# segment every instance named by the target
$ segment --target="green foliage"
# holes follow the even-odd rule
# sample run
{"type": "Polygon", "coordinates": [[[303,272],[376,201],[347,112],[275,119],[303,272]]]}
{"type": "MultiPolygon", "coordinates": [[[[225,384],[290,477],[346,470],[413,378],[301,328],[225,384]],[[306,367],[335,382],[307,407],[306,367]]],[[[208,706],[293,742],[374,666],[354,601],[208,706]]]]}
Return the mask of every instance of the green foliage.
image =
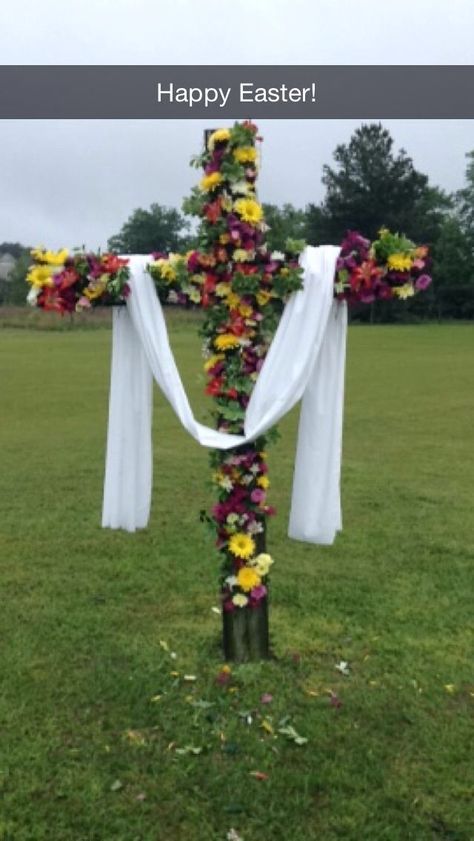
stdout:
{"type": "Polygon", "coordinates": [[[474,256],[474,150],[466,155],[468,161],[466,169],[466,186],[456,194],[456,206],[460,222],[462,229],[468,240],[471,251],[471,256],[474,256]]]}
{"type": "MultiPolygon", "coordinates": [[[[2,503],[0,570],[2,593],[0,666],[3,677],[0,707],[2,734],[0,837],[21,841],[224,841],[232,826],[245,841],[467,841],[473,836],[472,783],[472,509],[474,501],[471,467],[474,359],[470,326],[352,328],[349,333],[343,476],[344,530],[332,548],[289,541],[286,535],[297,417],[296,411],[281,423],[282,439],[271,452],[272,500],[279,511],[269,530],[269,549],[275,558],[271,613],[275,660],[234,668],[228,685],[216,683],[222,664],[219,646],[221,618],[213,612],[216,559],[198,515],[210,506],[215,492],[206,488],[207,454],[183,431],[159,391],[155,391],[156,486],[150,527],[133,535],[99,528],[109,375],[110,333],[105,330],[63,333],[3,330],[0,336],[2,503]],[[291,728],[309,743],[297,745],[278,729],[291,728]],[[344,676],[334,666],[348,660],[351,674],[344,676]],[[274,696],[270,704],[260,703],[263,692],[274,696]],[[254,771],[267,773],[267,781],[251,776],[254,771]]],[[[203,419],[209,407],[195,370],[201,347],[187,313],[172,316],[171,342],[192,404],[203,419]]]]}
{"type": "Polygon", "coordinates": [[[434,265],[433,274],[436,298],[436,313],[439,318],[474,318],[474,271],[473,254],[468,237],[462,227],[460,219],[455,216],[447,218],[442,228],[434,249],[434,265]]]}
{"type": "Polygon", "coordinates": [[[27,295],[29,291],[30,287],[26,280],[28,269],[31,264],[31,258],[28,250],[24,249],[18,256],[15,265],[10,275],[8,282],[4,282],[3,287],[3,301],[0,302],[6,304],[20,306],[25,305],[27,295]]]}
{"type": "Polygon", "coordinates": [[[153,203],[149,210],[137,209],[133,212],[118,234],[111,237],[108,241],[108,248],[116,253],[125,254],[139,253],[146,254],[156,251],[176,251],[183,247],[185,235],[189,228],[189,224],[176,209],[165,207],[157,203],[153,203]]]}
{"type": "Polygon", "coordinates": [[[379,236],[373,243],[373,249],[376,256],[381,262],[386,262],[390,254],[399,252],[404,253],[409,251],[414,248],[414,242],[405,236],[398,233],[384,229],[379,232],[379,236]]]}
{"type": "Polygon", "coordinates": [[[304,246],[307,218],[304,210],[295,208],[292,204],[286,203],[280,207],[273,204],[268,204],[264,203],[263,205],[265,220],[269,227],[266,237],[270,250],[275,250],[293,253],[299,253],[304,246]]]}
{"type": "Polygon", "coordinates": [[[239,295],[242,296],[250,294],[255,294],[259,291],[260,285],[260,274],[250,275],[246,275],[241,272],[237,271],[233,274],[232,281],[232,290],[239,295]]]}

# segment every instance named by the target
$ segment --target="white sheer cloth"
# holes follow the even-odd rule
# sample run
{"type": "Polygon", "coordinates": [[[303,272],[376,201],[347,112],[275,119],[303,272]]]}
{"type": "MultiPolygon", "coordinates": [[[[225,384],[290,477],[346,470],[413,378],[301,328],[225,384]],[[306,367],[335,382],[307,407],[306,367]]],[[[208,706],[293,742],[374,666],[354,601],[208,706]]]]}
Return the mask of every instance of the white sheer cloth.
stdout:
{"type": "Polygon", "coordinates": [[[102,526],[132,531],[147,526],[150,511],[152,480],[152,382],[154,378],[186,430],[203,446],[228,449],[253,440],[277,422],[302,398],[289,527],[290,538],[330,545],[341,526],[340,481],[347,312],[345,303],[335,302],[333,296],[334,271],[339,249],[332,246],[306,247],[300,259],[304,272],[304,288],[292,295],[287,303],[246,410],[244,436],[221,433],[196,421],[185,392],[170,346],[163,312],[152,281],[145,269],[150,257],[138,255],[129,256],[131,293],[124,308],[116,309],[113,316],[113,341],[108,432],[102,526]]]}

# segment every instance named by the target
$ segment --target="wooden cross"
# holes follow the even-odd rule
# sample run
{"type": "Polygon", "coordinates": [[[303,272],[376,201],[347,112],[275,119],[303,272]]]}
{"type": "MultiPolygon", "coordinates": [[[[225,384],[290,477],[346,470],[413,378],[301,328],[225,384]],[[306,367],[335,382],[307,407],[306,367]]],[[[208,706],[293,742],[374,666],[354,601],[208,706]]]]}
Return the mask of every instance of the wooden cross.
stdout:
{"type": "MultiPolygon", "coordinates": [[[[242,432],[246,406],[287,298],[302,286],[302,272],[297,261],[301,243],[288,243],[284,252],[270,252],[265,243],[265,226],[255,187],[258,172],[257,127],[247,120],[228,129],[205,130],[203,153],[192,162],[205,173],[184,206],[187,211],[200,217],[199,246],[187,254],[154,254],[148,267],[162,302],[198,306],[204,311],[206,391],[214,400],[217,429],[238,434],[242,432]]],[[[266,500],[269,483],[266,450],[273,433],[268,433],[253,442],[229,451],[210,451],[210,459],[218,498],[210,514],[203,515],[215,526],[218,547],[222,556],[221,584],[223,628],[223,646],[226,659],[242,661],[269,657],[268,598],[270,568],[273,560],[267,551],[266,530],[267,518],[275,512],[266,500]]],[[[335,297],[349,302],[370,304],[377,298],[406,298],[426,288],[429,282],[427,248],[418,248],[407,239],[383,229],[373,244],[357,233],[349,232],[342,244],[334,281],[335,297]]],[[[124,303],[129,290],[127,262],[112,254],[69,254],[38,249],[33,254],[36,261],[27,278],[32,284],[29,300],[41,308],[67,312],[99,305],[124,303]]]]}

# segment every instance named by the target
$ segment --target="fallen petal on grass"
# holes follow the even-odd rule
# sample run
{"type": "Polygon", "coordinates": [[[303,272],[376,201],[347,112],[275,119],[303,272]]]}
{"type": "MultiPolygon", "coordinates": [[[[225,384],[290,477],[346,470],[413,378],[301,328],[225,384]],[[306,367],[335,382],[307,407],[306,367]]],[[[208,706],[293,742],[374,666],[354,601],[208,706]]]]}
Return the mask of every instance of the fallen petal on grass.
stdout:
{"type": "Polygon", "coordinates": [[[202,753],[203,749],[202,747],[197,747],[190,745],[180,748],[176,748],[175,753],[179,755],[198,755],[202,753]]]}
{"type": "Polygon", "coordinates": [[[111,784],[110,789],[110,791],[115,792],[120,791],[123,787],[123,783],[118,779],[117,779],[111,784]]]}
{"type": "Polygon", "coordinates": [[[256,770],[250,772],[250,776],[251,776],[256,779],[262,781],[268,780],[269,779],[269,775],[264,772],[263,772],[256,770]]]}
{"type": "Polygon", "coordinates": [[[227,841],[244,841],[244,839],[238,834],[234,828],[231,828],[228,832],[226,837],[227,841]]]}

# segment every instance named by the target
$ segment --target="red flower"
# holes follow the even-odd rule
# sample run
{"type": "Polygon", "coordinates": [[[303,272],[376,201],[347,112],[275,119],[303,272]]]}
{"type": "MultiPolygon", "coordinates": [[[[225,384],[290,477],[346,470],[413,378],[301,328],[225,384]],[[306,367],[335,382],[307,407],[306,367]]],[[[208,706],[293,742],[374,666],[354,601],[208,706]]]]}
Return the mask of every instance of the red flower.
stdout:
{"type": "Polygon", "coordinates": [[[211,396],[217,396],[221,393],[223,382],[223,377],[217,377],[212,379],[206,387],[205,393],[211,396]]]}
{"type": "Polygon", "coordinates": [[[128,259],[120,258],[116,255],[112,254],[105,254],[102,258],[102,265],[105,269],[107,273],[113,273],[117,272],[121,268],[128,265],[128,259]]]}
{"type": "Polygon", "coordinates": [[[66,269],[58,275],[56,275],[55,281],[58,287],[58,289],[62,291],[72,286],[76,283],[79,278],[78,273],[73,269],[66,269]]]}
{"type": "Polygon", "coordinates": [[[235,317],[231,311],[231,317],[230,330],[233,334],[237,336],[241,336],[245,334],[246,330],[245,320],[241,316],[236,313],[235,317]]]}
{"type": "Polygon", "coordinates": [[[217,198],[215,201],[210,203],[205,206],[204,213],[208,221],[212,223],[216,223],[221,216],[221,211],[222,211],[220,198],[217,198]]]}
{"type": "Polygon", "coordinates": [[[38,297],[38,305],[46,311],[54,311],[62,313],[67,311],[72,312],[75,308],[74,300],[68,300],[60,295],[60,291],[55,287],[45,287],[42,292],[38,297]]]}
{"type": "Polygon", "coordinates": [[[353,291],[357,291],[362,288],[369,290],[378,282],[383,273],[383,269],[377,266],[374,260],[366,260],[359,266],[353,269],[350,276],[350,283],[353,291]]]}

